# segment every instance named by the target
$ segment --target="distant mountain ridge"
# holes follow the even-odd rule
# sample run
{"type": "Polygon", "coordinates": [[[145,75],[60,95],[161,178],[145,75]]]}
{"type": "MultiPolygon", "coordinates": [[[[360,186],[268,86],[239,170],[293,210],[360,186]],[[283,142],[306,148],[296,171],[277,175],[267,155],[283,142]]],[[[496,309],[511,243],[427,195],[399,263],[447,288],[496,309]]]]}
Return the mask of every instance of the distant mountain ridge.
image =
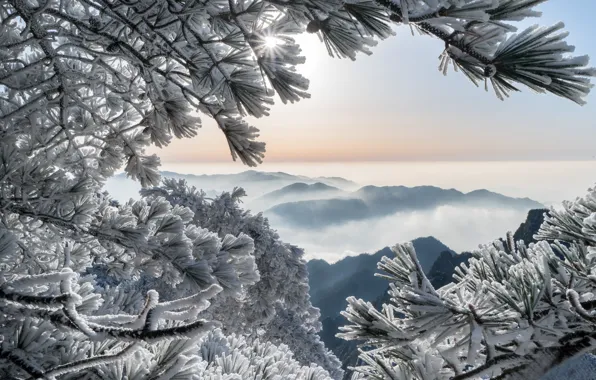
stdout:
{"type": "MultiPolygon", "coordinates": [[[[183,174],[170,171],[160,171],[161,176],[167,178],[185,179],[190,185],[209,193],[219,193],[225,191],[231,191],[235,187],[243,187],[247,194],[247,201],[254,199],[265,194],[295,183],[301,183],[310,184],[321,183],[328,186],[351,191],[360,186],[352,181],[339,177],[310,177],[279,172],[267,172],[252,170],[248,170],[239,173],[231,174],[183,174]]],[[[137,182],[127,178],[124,172],[110,178],[106,183],[105,188],[118,199],[123,200],[137,197],[140,186],[137,182]]]]}
{"type": "MultiPolygon", "coordinates": [[[[185,179],[190,183],[199,188],[205,188],[224,191],[228,191],[237,186],[244,187],[247,191],[257,183],[264,185],[270,184],[272,187],[262,193],[263,194],[297,182],[301,182],[311,184],[319,182],[332,187],[347,188],[352,189],[358,186],[355,182],[339,177],[309,177],[301,175],[290,174],[283,172],[265,172],[254,170],[246,170],[240,173],[230,174],[183,174],[167,171],[160,172],[164,177],[181,178],[185,179]],[[199,184],[206,185],[201,187],[195,184],[199,184]]],[[[249,196],[254,197],[262,194],[255,194],[249,194],[249,196]]]]}
{"type": "Polygon", "coordinates": [[[323,192],[327,191],[338,192],[342,192],[342,190],[336,187],[325,184],[321,182],[318,182],[310,184],[301,182],[297,182],[290,185],[288,185],[280,189],[267,193],[259,198],[267,198],[274,199],[283,197],[288,196],[299,195],[302,193],[312,193],[323,192]]]}
{"type": "Polygon", "coordinates": [[[282,203],[308,200],[327,199],[334,197],[339,197],[349,193],[337,187],[320,182],[311,183],[297,182],[265,194],[253,200],[250,205],[252,208],[261,209],[269,208],[278,204],[282,203]]]}
{"type": "Polygon", "coordinates": [[[340,198],[296,201],[278,204],[267,210],[266,214],[292,226],[301,227],[315,228],[378,217],[387,216],[402,211],[415,211],[429,209],[444,205],[499,207],[528,210],[538,208],[545,208],[542,204],[528,198],[515,198],[496,193],[483,189],[465,193],[452,189],[444,189],[432,186],[407,187],[403,186],[365,186],[340,198]]]}

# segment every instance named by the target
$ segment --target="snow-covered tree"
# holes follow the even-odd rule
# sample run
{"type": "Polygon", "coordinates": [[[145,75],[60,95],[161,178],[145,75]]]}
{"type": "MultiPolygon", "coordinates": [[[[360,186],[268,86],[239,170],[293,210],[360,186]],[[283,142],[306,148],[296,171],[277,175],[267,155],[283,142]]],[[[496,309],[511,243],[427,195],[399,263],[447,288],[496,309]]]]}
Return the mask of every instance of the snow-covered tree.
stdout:
{"type": "MultiPolygon", "coordinates": [[[[587,57],[572,57],[560,24],[550,28],[531,28],[514,36],[510,22],[539,14],[532,10],[540,0],[217,0],[0,0],[0,358],[2,378],[17,378],[197,378],[197,357],[186,353],[187,343],[199,350],[200,338],[221,323],[203,317],[224,315],[206,311],[211,299],[215,311],[224,302],[232,304],[271,285],[254,286],[266,260],[256,261],[263,253],[254,251],[255,242],[246,233],[225,234],[225,227],[197,223],[191,206],[172,205],[158,195],[120,205],[99,192],[105,180],[121,167],[144,186],[159,184],[159,158],[144,151],[151,144],[164,147],[173,139],[196,136],[200,114],[213,118],[226,137],[233,157],[251,166],[262,161],[265,145],[255,140],[259,131],[241,118],[266,116],[276,94],[285,103],[305,98],[308,82],[295,69],[304,59],[292,36],[304,32],[318,33],[331,55],[354,59],[358,52],[370,53],[369,47],[392,34],[392,23],[407,25],[444,41],[441,70],[452,63],[474,81],[490,81],[500,98],[521,84],[582,103],[590,87],[587,57]],[[160,290],[146,290],[149,282],[160,290]]],[[[310,321],[302,335],[309,337],[317,316],[306,302],[303,285],[282,291],[284,300],[272,307],[273,295],[255,310],[271,317],[310,321]],[[289,315],[276,312],[280,304],[289,315]]],[[[280,243],[274,256],[303,279],[298,251],[280,243]]],[[[314,369],[309,376],[327,376],[314,369]]]]}
{"type": "MultiPolygon", "coordinates": [[[[285,346],[278,346],[256,340],[247,341],[243,336],[225,336],[218,330],[214,330],[202,339],[190,339],[182,341],[158,343],[147,349],[148,355],[128,358],[109,365],[105,364],[99,365],[93,374],[86,373],[85,375],[96,375],[93,378],[109,380],[158,378],[150,376],[158,368],[175,368],[177,372],[172,371],[164,372],[159,379],[195,379],[208,380],[249,379],[272,380],[333,380],[326,372],[316,365],[302,366],[294,359],[291,351],[285,346]]],[[[77,378],[90,378],[79,375],[77,378]]]]}
{"type": "Polygon", "coordinates": [[[318,322],[318,310],[312,307],[309,296],[307,273],[302,251],[281,241],[278,235],[269,225],[267,219],[260,214],[253,215],[241,208],[239,203],[245,194],[239,187],[230,193],[224,193],[213,199],[208,199],[203,192],[187,185],[184,180],[164,179],[162,187],[147,188],[140,192],[147,199],[166,198],[171,204],[187,207],[194,212],[194,222],[222,236],[244,234],[254,239],[254,257],[261,279],[253,286],[249,287],[246,296],[251,301],[238,303],[236,307],[241,307],[243,311],[236,313],[228,313],[223,309],[223,313],[239,315],[228,315],[223,318],[243,318],[228,324],[239,332],[243,329],[252,330],[254,326],[268,321],[273,318],[277,304],[281,302],[287,309],[308,316],[303,322],[316,328],[318,322]]]}
{"type": "Polygon", "coordinates": [[[216,330],[202,340],[199,356],[208,365],[199,373],[200,379],[214,380],[224,378],[245,379],[282,380],[332,380],[326,372],[316,365],[304,366],[299,364],[295,359],[291,350],[285,345],[276,346],[270,343],[264,343],[258,340],[247,341],[244,337],[234,335],[226,337],[216,330]],[[220,377],[224,374],[230,377],[220,377]],[[234,377],[228,375],[238,375],[234,377]]]}
{"type": "MultiPolygon", "coordinates": [[[[146,347],[158,342],[177,341],[199,337],[222,323],[199,318],[199,314],[209,306],[209,300],[219,293],[234,295],[243,293],[243,287],[258,280],[258,274],[252,254],[254,247],[252,239],[245,235],[219,237],[191,223],[193,215],[189,209],[178,206],[173,207],[163,198],[131,201],[124,205],[115,205],[105,196],[95,195],[95,208],[86,207],[85,199],[65,199],[52,193],[50,186],[35,195],[23,185],[7,195],[26,199],[16,206],[6,198],[2,199],[2,228],[0,232],[0,357],[5,378],[51,378],[84,372],[100,365],[110,365],[131,355],[148,359],[153,357],[139,353],[146,347]],[[142,288],[137,280],[145,276],[159,277],[173,296],[142,288]],[[229,261],[241,261],[249,264],[225,270],[229,261]]],[[[182,362],[154,368],[150,375],[156,376],[166,372],[176,375],[182,362]]],[[[71,189],[71,194],[86,196],[83,185],[75,183],[71,189]]]]}
{"type": "Polygon", "coordinates": [[[539,242],[526,247],[522,241],[514,243],[510,233],[505,244],[500,240],[490,245],[481,245],[467,264],[457,268],[453,283],[435,290],[421,268],[412,244],[394,246],[395,258],[382,258],[379,267],[385,272],[382,276],[390,280],[390,302],[377,311],[370,303],[351,297],[345,315],[349,322],[339,335],[345,339],[362,340],[361,364],[353,378],[404,379],[430,380],[443,379],[536,379],[553,367],[573,357],[596,350],[596,189],[591,189],[588,195],[573,202],[565,202],[562,210],[553,209],[546,215],[544,223],[536,236],[539,242]]]}
{"type": "Polygon", "coordinates": [[[313,307],[310,301],[306,263],[301,249],[281,241],[277,233],[270,227],[266,218],[260,213],[253,215],[248,211],[242,209],[240,203],[245,193],[240,187],[230,193],[225,192],[214,198],[209,198],[201,191],[187,185],[185,181],[165,178],[160,187],[142,189],[141,193],[147,200],[162,196],[172,204],[187,207],[194,212],[194,222],[218,233],[220,237],[227,235],[245,235],[254,239],[254,258],[261,279],[253,285],[248,286],[244,297],[240,300],[233,297],[218,297],[206,312],[210,317],[221,322],[223,332],[250,336],[258,336],[260,340],[288,346],[292,351],[296,360],[305,365],[315,363],[328,371],[333,378],[342,378],[341,362],[321,343],[318,333],[321,329],[319,309],[313,307]]]}

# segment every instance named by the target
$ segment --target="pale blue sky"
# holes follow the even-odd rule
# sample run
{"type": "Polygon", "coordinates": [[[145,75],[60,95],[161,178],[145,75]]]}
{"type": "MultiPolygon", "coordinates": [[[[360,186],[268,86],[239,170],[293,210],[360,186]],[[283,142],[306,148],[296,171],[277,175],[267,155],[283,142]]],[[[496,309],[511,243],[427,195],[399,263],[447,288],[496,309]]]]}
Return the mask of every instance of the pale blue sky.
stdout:
{"type": "MultiPolygon", "coordinates": [[[[293,105],[275,104],[270,117],[250,121],[262,130],[262,139],[267,142],[267,161],[457,160],[588,160],[596,157],[596,95],[592,93],[583,107],[552,95],[537,95],[525,89],[504,102],[499,101],[492,92],[486,93],[483,88],[477,88],[460,73],[451,72],[446,78],[437,69],[442,42],[425,36],[411,36],[409,27],[400,27],[396,36],[380,43],[373,50],[373,56],[360,55],[356,62],[327,58],[324,46],[312,35],[300,37],[307,60],[302,70],[311,81],[310,91],[312,98],[293,105]]],[[[545,13],[542,18],[530,20],[527,24],[551,25],[559,21],[564,21],[570,34],[568,41],[576,46],[576,54],[592,56],[592,66],[596,66],[596,23],[592,22],[596,9],[596,0],[551,0],[537,8],[545,13]]],[[[224,139],[212,122],[203,117],[204,125],[195,139],[175,142],[163,150],[156,150],[164,162],[188,162],[229,161],[229,155],[224,139]]]]}

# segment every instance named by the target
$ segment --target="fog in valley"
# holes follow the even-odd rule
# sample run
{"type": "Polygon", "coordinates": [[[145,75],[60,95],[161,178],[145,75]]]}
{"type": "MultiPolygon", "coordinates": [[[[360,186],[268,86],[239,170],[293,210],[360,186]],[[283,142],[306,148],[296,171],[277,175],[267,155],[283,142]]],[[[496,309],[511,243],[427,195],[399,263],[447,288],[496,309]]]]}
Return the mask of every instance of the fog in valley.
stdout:
{"type": "Polygon", "coordinates": [[[523,210],[458,206],[441,206],[431,210],[406,212],[371,220],[348,223],[321,229],[303,229],[277,224],[274,219],[270,221],[277,229],[282,239],[293,242],[304,248],[308,259],[319,258],[330,262],[334,262],[344,257],[366,253],[372,253],[386,246],[390,246],[420,237],[433,236],[458,253],[474,249],[481,243],[489,243],[495,239],[504,236],[507,231],[514,230],[525,220],[527,212],[523,210]]]}
{"type": "MultiPolygon", "coordinates": [[[[439,184],[435,186],[423,185],[424,175],[418,172],[418,182],[413,181],[414,173],[395,178],[393,183],[375,180],[368,169],[368,178],[361,173],[352,173],[359,181],[334,175],[332,171],[305,171],[313,176],[297,175],[292,172],[247,170],[220,174],[182,174],[170,171],[163,171],[161,176],[184,179],[192,186],[204,190],[207,198],[212,198],[224,191],[230,191],[239,185],[247,191],[242,206],[254,213],[263,212],[282,239],[304,248],[308,259],[318,258],[333,262],[347,256],[376,251],[387,246],[425,236],[433,236],[456,252],[469,251],[504,236],[507,231],[514,230],[524,221],[529,210],[560,204],[560,200],[548,202],[571,191],[580,195],[590,184],[552,182],[550,187],[540,171],[527,171],[526,181],[520,184],[519,173],[500,177],[499,186],[473,186],[482,183],[484,173],[477,173],[480,178],[470,181],[471,176],[460,167],[453,166],[451,183],[460,183],[461,187],[443,187],[447,174],[437,175],[439,169],[427,170],[432,167],[426,164],[428,184],[439,184]],[[542,197],[530,198],[521,192],[497,193],[499,189],[515,189],[516,185],[526,186],[531,194],[538,195],[538,184],[543,188],[542,197]],[[375,184],[363,183],[363,179],[375,184]],[[406,186],[399,182],[401,177],[406,186]]],[[[112,177],[104,188],[120,201],[138,197],[139,185],[123,175],[112,177]]],[[[485,182],[489,185],[496,183],[493,169],[484,174],[485,182]]],[[[553,171],[562,171],[564,166],[556,163],[550,166],[553,171]]],[[[584,163],[575,167],[582,169],[594,163],[584,163]]],[[[376,165],[377,170],[383,169],[382,165],[376,165]]]]}

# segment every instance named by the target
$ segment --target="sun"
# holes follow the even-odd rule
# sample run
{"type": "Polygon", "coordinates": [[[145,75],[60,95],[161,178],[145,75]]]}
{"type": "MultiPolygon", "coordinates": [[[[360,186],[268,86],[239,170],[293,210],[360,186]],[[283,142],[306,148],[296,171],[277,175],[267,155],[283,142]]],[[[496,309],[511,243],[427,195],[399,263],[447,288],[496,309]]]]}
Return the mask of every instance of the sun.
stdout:
{"type": "Polygon", "coordinates": [[[265,43],[265,47],[272,49],[276,47],[280,44],[280,40],[278,38],[271,36],[266,36],[265,38],[264,36],[265,43]]]}

